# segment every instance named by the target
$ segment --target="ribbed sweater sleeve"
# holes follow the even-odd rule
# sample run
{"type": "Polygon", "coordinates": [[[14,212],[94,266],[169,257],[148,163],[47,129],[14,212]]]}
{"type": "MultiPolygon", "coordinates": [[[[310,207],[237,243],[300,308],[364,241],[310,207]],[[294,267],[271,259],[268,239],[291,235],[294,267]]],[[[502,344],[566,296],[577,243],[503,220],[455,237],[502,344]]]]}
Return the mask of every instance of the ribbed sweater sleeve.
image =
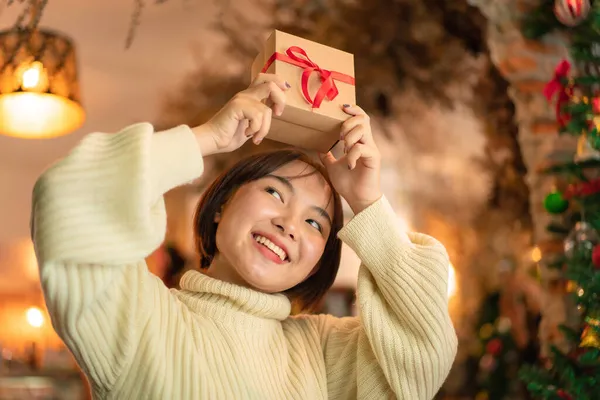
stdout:
{"type": "Polygon", "coordinates": [[[307,317],[301,324],[309,337],[317,331],[324,356],[329,398],[387,399],[392,398],[407,400],[432,399],[446,378],[456,355],[457,339],[448,311],[447,293],[449,260],[445,249],[438,241],[424,234],[410,234],[408,243],[389,202],[384,197],[354,217],[339,233],[339,237],[353,249],[362,261],[358,279],[357,297],[359,318],[337,318],[330,316],[307,317]]]}
{"type": "Polygon", "coordinates": [[[115,134],[95,133],[87,135],[71,153],[44,172],[34,186],[31,225],[34,244],[39,265],[42,286],[54,328],[73,352],[77,360],[91,379],[95,392],[106,392],[113,385],[135,350],[138,336],[151,312],[157,291],[168,292],[160,280],[149,273],[144,260],[165,238],[166,216],[163,194],[170,189],[199,177],[203,170],[203,162],[197,141],[189,128],[182,126],[156,134],[151,124],[144,123],[131,126],[115,134]]]}

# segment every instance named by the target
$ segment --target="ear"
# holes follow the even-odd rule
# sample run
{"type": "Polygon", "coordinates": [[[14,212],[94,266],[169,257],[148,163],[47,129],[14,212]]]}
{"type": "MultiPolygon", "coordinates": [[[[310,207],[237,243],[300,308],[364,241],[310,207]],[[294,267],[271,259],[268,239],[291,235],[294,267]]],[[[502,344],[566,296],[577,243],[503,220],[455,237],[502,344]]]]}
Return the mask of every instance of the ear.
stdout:
{"type": "Polygon", "coordinates": [[[219,223],[221,219],[221,212],[217,212],[216,214],[215,212],[214,221],[215,223],[219,223]]]}

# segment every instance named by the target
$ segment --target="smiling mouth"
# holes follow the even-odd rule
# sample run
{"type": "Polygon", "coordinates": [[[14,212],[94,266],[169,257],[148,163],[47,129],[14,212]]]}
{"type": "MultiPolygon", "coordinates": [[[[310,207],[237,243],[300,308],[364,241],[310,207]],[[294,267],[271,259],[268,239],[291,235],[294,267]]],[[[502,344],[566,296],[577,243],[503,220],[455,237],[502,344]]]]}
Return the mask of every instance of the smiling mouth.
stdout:
{"type": "Polygon", "coordinates": [[[278,257],[281,262],[289,262],[289,257],[285,251],[280,247],[276,245],[267,238],[258,234],[252,234],[254,240],[260,245],[271,251],[274,255],[278,257]]]}

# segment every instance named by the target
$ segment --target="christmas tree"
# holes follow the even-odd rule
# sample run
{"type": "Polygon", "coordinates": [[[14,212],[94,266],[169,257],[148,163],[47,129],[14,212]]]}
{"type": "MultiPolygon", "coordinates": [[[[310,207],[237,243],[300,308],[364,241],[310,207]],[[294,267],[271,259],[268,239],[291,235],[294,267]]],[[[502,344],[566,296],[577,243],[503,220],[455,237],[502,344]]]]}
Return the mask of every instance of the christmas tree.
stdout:
{"type": "Polygon", "coordinates": [[[577,154],[572,162],[551,165],[545,172],[556,175],[559,188],[546,196],[544,205],[547,211],[556,216],[555,220],[547,229],[564,239],[564,249],[554,257],[551,267],[557,268],[563,277],[561,286],[573,302],[578,321],[560,326],[560,331],[569,344],[565,348],[551,347],[550,356],[539,365],[528,365],[521,369],[520,376],[533,396],[540,399],[564,399],[591,400],[600,398],[600,252],[598,229],[600,231],[600,0],[592,3],[588,0],[543,0],[524,22],[524,35],[536,40],[551,32],[563,32],[568,39],[570,55],[574,64],[564,59],[556,68],[555,77],[546,85],[545,94],[556,108],[556,117],[561,134],[577,137],[577,154]]]}

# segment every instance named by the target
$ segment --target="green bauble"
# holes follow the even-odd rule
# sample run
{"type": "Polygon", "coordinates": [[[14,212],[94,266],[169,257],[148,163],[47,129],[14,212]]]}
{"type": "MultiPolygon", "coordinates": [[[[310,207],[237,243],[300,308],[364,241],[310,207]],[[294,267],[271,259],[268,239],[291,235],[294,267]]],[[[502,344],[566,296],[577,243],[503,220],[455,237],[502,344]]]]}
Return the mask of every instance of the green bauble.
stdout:
{"type": "Polygon", "coordinates": [[[558,214],[562,213],[567,210],[569,206],[569,202],[565,199],[561,193],[557,191],[553,191],[547,195],[544,201],[544,206],[547,211],[552,214],[558,214]]]}

